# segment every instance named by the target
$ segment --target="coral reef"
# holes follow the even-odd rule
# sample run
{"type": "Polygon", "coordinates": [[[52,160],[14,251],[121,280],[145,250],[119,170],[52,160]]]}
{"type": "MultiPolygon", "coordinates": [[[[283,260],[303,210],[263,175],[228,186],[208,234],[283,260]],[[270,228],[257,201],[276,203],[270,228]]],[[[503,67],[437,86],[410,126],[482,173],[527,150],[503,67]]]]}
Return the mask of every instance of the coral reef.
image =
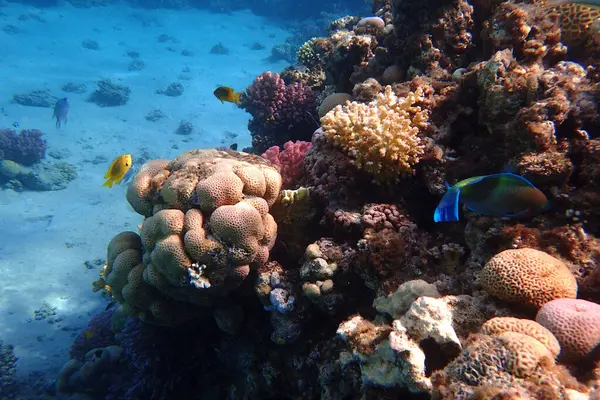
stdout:
{"type": "MultiPolygon", "coordinates": [[[[600,113],[600,79],[596,11],[582,3],[374,0],[371,15],[342,17],[330,23],[326,34],[306,25],[273,51],[276,56],[301,63],[278,73],[265,72],[241,95],[241,107],[252,115],[249,125],[255,155],[226,150],[189,151],[172,160],[149,160],[133,177],[125,197],[143,219],[138,232],[121,232],[109,242],[106,266],[94,288],[110,294],[131,318],[115,337],[125,352],[105,394],[118,398],[150,398],[463,399],[593,399],[600,391],[598,308],[600,301],[600,113]],[[448,186],[463,179],[508,171],[526,178],[548,198],[551,207],[541,215],[483,216],[463,205],[458,223],[434,223],[433,214],[448,186]]],[[[13,164],[3,162],[5,176],[19,177],[13,164]]],[[[75,360],[72,375],[76,377],[83,361],[75,360]]],[[[287,7],[274,0],[272,10],[287,7]]],[[[230,9],[220,0],[211,6],[230,9]]],[[[160,42],[177,41],[162,34],[160,42]]]]}

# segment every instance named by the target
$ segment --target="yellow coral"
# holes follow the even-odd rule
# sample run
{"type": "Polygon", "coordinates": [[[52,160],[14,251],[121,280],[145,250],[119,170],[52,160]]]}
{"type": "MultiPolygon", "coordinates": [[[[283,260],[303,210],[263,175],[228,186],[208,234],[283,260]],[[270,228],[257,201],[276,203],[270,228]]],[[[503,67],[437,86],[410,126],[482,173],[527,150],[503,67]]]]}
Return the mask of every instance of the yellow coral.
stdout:
{"type": "Polygon", "coordinates": [[[419,161],[424,151],[424,146],[419,135],[420,131],[427,126],[429,113],[414,104],[423,99],[423,92],[421,88],[409,93],[406,97],[397,97],[392,91],[391,86],[385,86],[385,92],[378,95],[375,100],[367,104],[353,102],[337,106],[321,118],[321,125],[326,138],[349,155],[357,167],[372,173],[377,180],[383,181],[393,179],[398,176],[412,173],[414,165],[419,161]]]}

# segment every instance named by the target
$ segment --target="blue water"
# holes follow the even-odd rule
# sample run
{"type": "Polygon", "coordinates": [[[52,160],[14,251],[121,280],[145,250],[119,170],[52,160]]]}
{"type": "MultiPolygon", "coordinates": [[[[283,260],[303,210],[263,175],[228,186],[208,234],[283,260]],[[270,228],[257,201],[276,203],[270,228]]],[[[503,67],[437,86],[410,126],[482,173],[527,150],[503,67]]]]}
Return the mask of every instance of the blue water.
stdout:
{"type": "Polygon", "coordinates": [[[286,5],[277,12],[266,2],[247,3],[254,9],[244,9],[240,3],[214,1],[184,9],[161,9],[145,2],[77,8],[68,3],[0,3],[0,129],[40,129],[48,145],[44,164],[69,163],[78,175],[61,190],[43,191],[26,189],[21,191],[7,184],[0,192],[0,341],[14,345],[17,358],[17,374],[23,385],[36,381],[39,387],[50,386],[68,357],[68,349],[91,317],[105,308],[107,300],[90,289],[106,257],[106,245],[116,233],[126,230],[136,230],[143,218],[132,211],[125,199],[125,184],[109,189],[102,187],[103,177],[112,159],[124,153],[132,154],[136,166],[149,158],[171,158],[188,149],[228,146],[236,142],[239,149],[250,146],[251,140],[247,127],[249,115],[230,103],[221,104],[211,93],[218,85],[228,85],[242,92],[263,70],[279,71],[290,64],[286,60],[270,60],[271,48],[304,29],[305,40],[318,33],[326,36],[326,22],[349,13],[369,13],[365,3],[286,5]],[[46,96],[57,98],[68,97],[70,105],[67,122],[60,130],[55,127],[52,108],[18,104],[12,101],[13,95],[30,93],[37,90],[47,91],[46,96]],[[116,107],[101,107],[86,100],[99,81],[107,78],[132,90],[127,103],[116,107]],[[174,83],[183,84],[183,93],[176,97],[155,93],[174,83]],[[177,134],[176,130],[182,120],[190,121],[195,127],[190,135],[177,134]],[[145,68],[129,70],[133,59],[127,52],[137,52],[145,68]],[[219,43],[228,49],[229,54],[212,54],[210,49],[219,43]],[[69,83],[86,89],[82,92],[67,92],[61,88],[69,83]],[[158,109],[163,117],[153,122],[145,117],[158,109]],[[251,49],[257,42],[263,49],[251,49]]]}

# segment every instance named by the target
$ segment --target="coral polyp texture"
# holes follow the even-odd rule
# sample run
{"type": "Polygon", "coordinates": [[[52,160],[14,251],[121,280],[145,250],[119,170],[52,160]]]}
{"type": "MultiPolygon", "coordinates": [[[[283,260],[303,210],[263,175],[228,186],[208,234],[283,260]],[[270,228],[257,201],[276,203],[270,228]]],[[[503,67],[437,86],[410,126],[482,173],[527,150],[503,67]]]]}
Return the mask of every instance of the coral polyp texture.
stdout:
{"type": "Polygon", "coordinates": [[[378,94],[374,100],[367,104],[351,102],[346,105],[337,106],[321,118],[322,129],[326,139],[350,156],[356,166],[371,173],[376,179],[389,180],[402,175],[411,174],[424,152],[424,145],[419,134],[428,125],[428,112],[415,104],[423,98],[423,91],[419,89],[410,93],[405,97],[399,97],[394,94],[391,86],[386,86],[384,93],[378,94]]]}
{"type": "Polygon", "coordinates": [[[260,157],[242,153],[211,150],[193,150],[183,153],[170,162],[163,160],[150,161],[142,167],[128,188],[127,197],[134,210],[146,217],[138,234],[134,232],[123,232],[114,237],[108,246],[107,263],[100,281],[96,282],[96,288],[103,288],[122,304],[127,313],[155,323],[170,324],[194,317],[198,312],[197,307],[212,305],[216,297],[225,295],[239,286],[253,269],[267,262],[277,234],[277,225],[268,211],[279,195],[281,180],[279,173],[260,157]]]}

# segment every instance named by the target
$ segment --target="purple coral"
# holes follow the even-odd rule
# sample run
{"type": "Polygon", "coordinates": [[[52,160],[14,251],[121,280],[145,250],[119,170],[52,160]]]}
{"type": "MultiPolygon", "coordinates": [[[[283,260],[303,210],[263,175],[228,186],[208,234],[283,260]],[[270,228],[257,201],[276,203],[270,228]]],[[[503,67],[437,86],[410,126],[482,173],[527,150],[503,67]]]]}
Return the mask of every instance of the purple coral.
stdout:
{"type": "Polygon", "coordinates": [[[93,349],[98,348],[105,347],[116,344],[114,334],[111,328],[111,320],[114,310],[115,309],[109,309],[98,314],[91,318],[84,330],[77,336],[72,345],[69,353],[71,358],[83,361],[86,353],[93,349]]]}
{"type": "Polygon", "coordinates": [[[248,126],[253,138],[253,147],[261,154],[273,145],[280,145],[291,140],[305,140],[309,142],[316,124],[316,102],[315,95],[309,87],[299,82],[287,85],[278,73],[266,72],[256,78],[241,98],[241,107],[251,114],[252,118],[248,126]]]}
{"type": "Polygon", "coordinates": [[[45,153],[47,148],[47,144],[46,140],[42,138],[43,133],[36,129],[22,129],[18,135],[15,130],[9,129],[2,129],[0,132],[0,159],[7,159],[23,165],[32,165],[45,158],[45,153]]]}

